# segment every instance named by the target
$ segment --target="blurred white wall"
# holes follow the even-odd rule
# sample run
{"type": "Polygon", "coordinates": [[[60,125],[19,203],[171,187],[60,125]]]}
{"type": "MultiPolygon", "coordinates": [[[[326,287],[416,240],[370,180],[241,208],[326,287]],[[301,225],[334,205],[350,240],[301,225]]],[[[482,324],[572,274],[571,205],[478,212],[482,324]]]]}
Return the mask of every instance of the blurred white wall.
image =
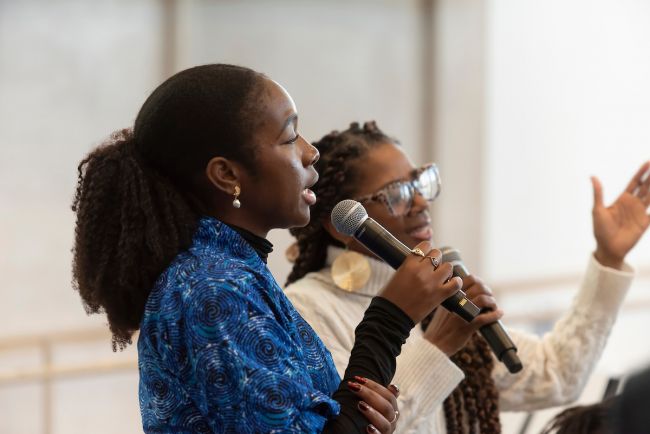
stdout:
{"type": "MultiPolygon", "coordinates": [[[[607,200],[612,200],[641,162],[650,158],[648,119],[650,112],[650,56],[649,4],[643,0],[539,2],[528,0],[436,0],[432,41],[422,42],[421,2],[391,0],[311,1],[106,0],[98,3],[79,0],[0,0],[0,241],[0,296],[0,339],[19,335],[104,327],[104,317],[87,317],[70,283],[70,252],[74,220],[70,207],[79,159],[112,131],[130,125],[146,96],[170,73],[199,63],[228,62],[243,64],[268,74],[286,87],[298,105],[302,134],[313,140],[354,120],[376,119],[385,131],[399,138],[417,163],[434,156],[443,177],[443,194],[433,207],[436,241],[460,247],[469,265],[497,288],[511,288],[513,281],[550,278],[548,290],[504,295],[502,302],[512,314],[567,305],[593,245],[590,229],[590,173],[602,176],[607,200]],[[422,77],[427,46],[433,51],[432,76],[422,77]],[[431,118],[423,121],[420,110],[429,98],[434,108],[431,118]],[[432,80],[433,93],[425,94],[422,80],[432,80]],[[170,12],[175,25],[167,28],[170,12]]],[[[20,382],[0,387],[0,433],[140,432],[136,371],[128,370],[94,376],[82,375],[55,381],[50,389],[49,427],[44,426],[43,407],[48,400],[39,382],[20,382]]],[[[650,360],[650,353],[640,332],[650,326],[648,309],[623,312],[596,376],[601,379],[650,360]]],[[[136,357],[133,347],[115,356],[107,339],[94,344],[63,345],[50,355],[55,362],[76,364],[93,357],[103,360],[122,360],[136,357]]],[[[629,261],[646,272],[633,287],[632,299],[647,303],[649,296],[650,241],[645,237],[629,261]]],[[[44,356],[36,350],[3,351],[0,345],[0,373],[39,366],[44,356]]],[[[281,283],[290,269],[283,252],[292,240],[284,230],[270,234],[276,248],[269,265],[281,283]]],[[[520,420],[506,419],[504,432],[515,432],[520,420]]],[[[596,384],[583,398],[594,401],[599,393],[596,384]]]]}

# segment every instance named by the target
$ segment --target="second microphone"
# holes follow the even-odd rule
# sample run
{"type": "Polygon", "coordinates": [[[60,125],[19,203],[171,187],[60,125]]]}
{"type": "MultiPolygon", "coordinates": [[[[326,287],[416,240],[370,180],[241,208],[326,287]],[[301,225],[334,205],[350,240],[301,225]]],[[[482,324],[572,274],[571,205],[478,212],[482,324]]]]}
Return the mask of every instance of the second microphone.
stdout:
{"type": "MultiPolygon", "coordinates": [[[[375,221],[369,217],[365,209],[359,202],[352,200],[343,200],[336,205],[332,211],[331,220],[333,225],[339,233],[355,238],[371,251],[396,270],[411,253],[411,249],[406,246],[375,221]]],[[[442,306],[448,310],[457,314],[466,321],[470,322],[480,313],[480,309],[466,297],[464,292],[459,290],[454,295],[443,301],[442,306]]]]}

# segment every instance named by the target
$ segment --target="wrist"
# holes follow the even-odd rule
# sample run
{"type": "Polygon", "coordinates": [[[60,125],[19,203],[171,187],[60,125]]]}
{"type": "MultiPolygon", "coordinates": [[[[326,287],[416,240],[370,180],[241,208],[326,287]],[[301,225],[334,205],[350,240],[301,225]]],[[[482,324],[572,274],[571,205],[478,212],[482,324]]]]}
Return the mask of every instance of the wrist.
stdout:
{"type": "Polygon", "coordinates": [[[603,266],[619,270],[623,269],[624,257],[619,257],[603,250],[604,249],[597,248],[594,254],[595,259],[603,266]]]}

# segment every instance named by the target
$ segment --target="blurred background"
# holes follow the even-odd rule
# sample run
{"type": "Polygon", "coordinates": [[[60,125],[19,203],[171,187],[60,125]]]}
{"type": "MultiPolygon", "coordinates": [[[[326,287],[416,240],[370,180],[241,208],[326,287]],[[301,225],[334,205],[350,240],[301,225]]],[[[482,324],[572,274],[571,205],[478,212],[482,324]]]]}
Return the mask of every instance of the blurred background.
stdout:
{"type": "MultiPolygon", "coordinates": [[[[650,152],[650,2],[643,0],[271,0],[243,1],[190,0],[0,0],[0,353],[0,434],[140,433],[135,347],[113,354],[104,316],[87,317],[70,281],[74,218],[70,206],[77,174],[76,167],[85,154],[115,130],[130,126],[147,95],[172,73],[197,64],[223,62],[242,64],[264,72],[285,86],[298,104],[301,134],[313,141],[333,129],[344,129],[352,121],[376,120],[383,130],[401,140],[416,164],[437,161],[443,182],[443,194],[432,206],[436,242],[460,248],[468,265],[494,288],[506,313],[504,324],[543,333],[562,313],[576,291],[592,250],[590,174],[601,177],[607,202],[612,202],[650,152]]],[[[650,362],[650,347],[646,335],[650,325],[650,233],[627,259],[638,273],[602,359],[580,401],[600,401],[606,383],[650,362]]],[[[535,432],[557,409],[532,414],[503,414],[504,433],[535,432]]],[[[292,241],[287,231],[270,234],[275,247],[269,265],[280,283],[291,268],[283,253],[292,241]]]]}

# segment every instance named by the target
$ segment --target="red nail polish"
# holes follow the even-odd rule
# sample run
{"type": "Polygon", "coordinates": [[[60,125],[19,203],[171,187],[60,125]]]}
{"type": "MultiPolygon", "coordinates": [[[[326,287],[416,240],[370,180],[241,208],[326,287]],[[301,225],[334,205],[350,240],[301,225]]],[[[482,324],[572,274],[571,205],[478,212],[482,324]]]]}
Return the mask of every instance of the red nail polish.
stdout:
{"type": "Polygon", "coordinates": [[[360,401],[358,404],[359,409],[362,411],[368,411],[370,407],[369,406],[368,404],[363,401],[360,401]]]}
{"type": "Polygon", "coordinates": [[[389,385],[389,388],[393,389],[393,391],[397,394],[401,393],[400,392],[400,390],[398,386],[394,384],[390,384],[392,385],[389,385]]]}
{"type": "Polygon", "coordinates": [[[370,434],[375,434],[380,432],[374,427],[375,426],[371,424],[367,426],[367,432],[370,434]]]}
{"type": "Polygon", "coordinates": [[[367,379],[367,378],[359,376],[356,376],[354,377],[357,382],[361,384],[366,384],[368,380],[367,379]]]}
{"type": "Polygon", "coordinates": [[[348,381],[347,385],[352,391],[359,392],[361,389],[361,385],[358,384],[354,382],[348,381]]]}

